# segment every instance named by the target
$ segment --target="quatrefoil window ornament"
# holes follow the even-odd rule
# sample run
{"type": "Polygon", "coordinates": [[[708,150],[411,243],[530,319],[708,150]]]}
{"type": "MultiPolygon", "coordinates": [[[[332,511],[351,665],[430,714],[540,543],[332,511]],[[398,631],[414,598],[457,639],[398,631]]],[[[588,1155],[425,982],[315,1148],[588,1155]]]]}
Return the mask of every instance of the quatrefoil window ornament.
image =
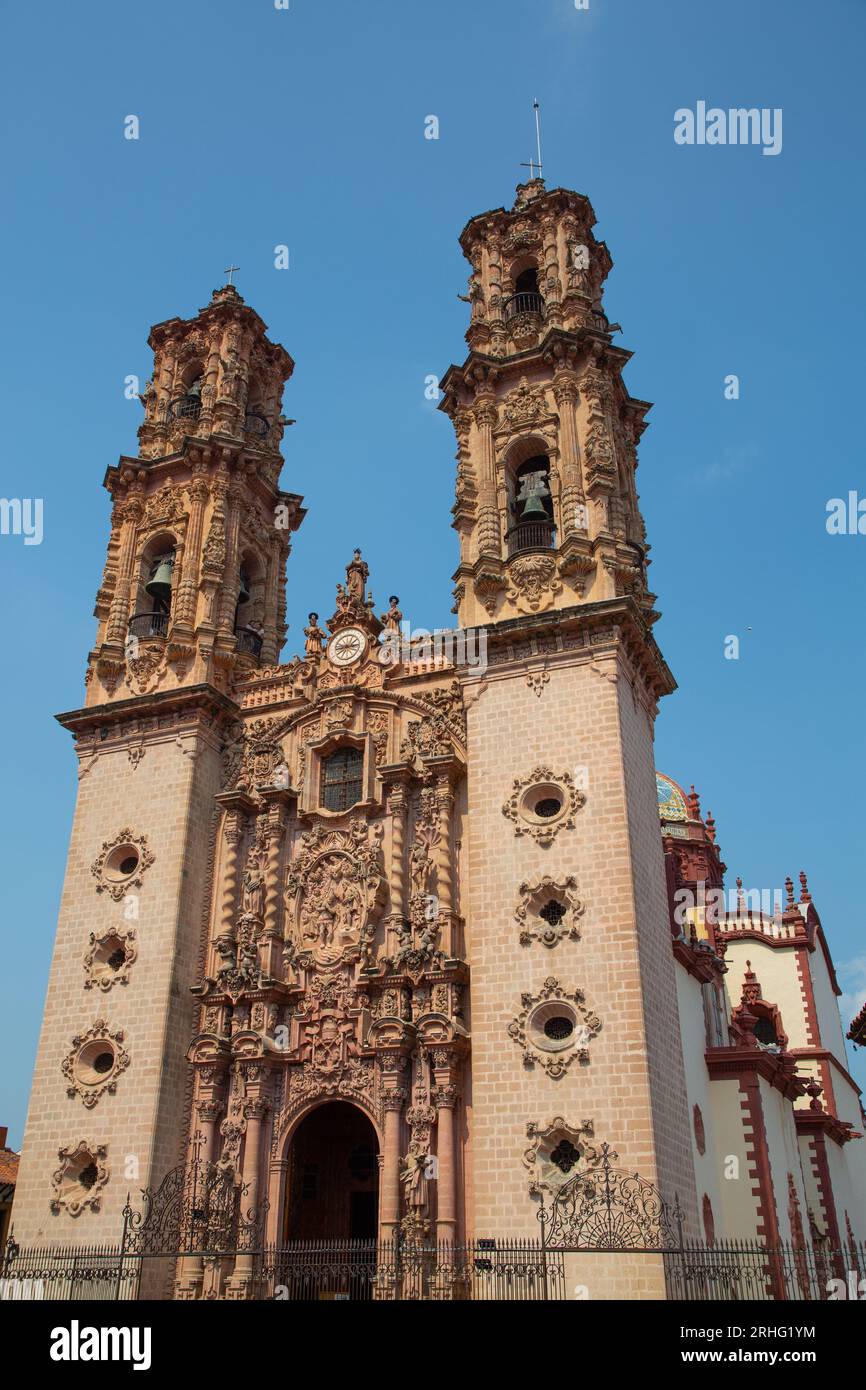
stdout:
{"type": "Polygon", "coordinates": [[[577,1163],[580,1157],[580,1152],[569,1139],[563,1137],[550,1154],[550,1161],[564,1174],[568,1174],[577,1163]]]}
{"type": "Polygon", "coordinates": [[[578,940],[580,936],[579,920],[585,911],[585,905],[578,896],[576,879],[571,875],[558,880],[548,874],[538,878],[521,882],[514,916],[520,927],[520,943],[525,946],[537,942],[551,949],[564,939],[578,940]]]}

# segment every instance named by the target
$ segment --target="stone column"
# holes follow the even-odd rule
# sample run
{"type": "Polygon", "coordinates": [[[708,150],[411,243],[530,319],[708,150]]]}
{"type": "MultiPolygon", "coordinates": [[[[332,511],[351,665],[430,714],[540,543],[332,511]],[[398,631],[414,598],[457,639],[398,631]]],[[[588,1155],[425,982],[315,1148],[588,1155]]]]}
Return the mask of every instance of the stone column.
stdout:
{"type": "Polygon", "coordinates": [[[392,951],[398,948],[400,941],[399,933],[406,918],[405,832],[408,810],[408,799],[404,782],[395,782],[388,787],[388,807],[391,813],[391,852],[389,882],[390,901],[388,950],[392,951]]]}
{"type": "Polygon", "coordinates": [[[436,787],[436,799],[438,814],[437,876],[436,881],[441,946],[447,957],[453,953],[453,919],[454,909],[452,843],[452,814],[454,802],[454,793],[448,773],[437,778],[436,787]]]}
{"type": "Polygon", "coordinates": [[[436,1086],[431,1096],[437,1113],[437,1157],[438,1161],[436,1238],[438,1242],[454,1243],[456,1237],[457,1219],[456,1190],[456,1170],[454,1140],[454,1113],[458,1099],[457,1088],[450,1084],[436,1086]]]}
{"type": "Polygon", "coordinates": [[[588,528],[588,517],[584,512],[582,525],[578,526],[578,507],[586,505],[581,475],[575,413],[578,397],[577,381],[570,375],[556,375],[553,384],[553,392],[559,410],[562,481],[561,521],[563,538],[578,530],[585,532],[588,528]]]}
{"type": "Polygon", "coordinates": [[[223,578],[218,627],[222,632],[234,635],[234,621],[239,589],[240,560],[239,551],[240,516],[240,504],[244,489],[239,479],[235,478],[228,488],[228,501],[226,521],[226,554],[223,578]]]}
{"type": "Polygon", "coordinates": [[[198,1128],[201,1135],[200,1160],[203,1165],[214,1161],[216,1142],[216,1127],[223,1110],[223,1103],[215,1098],[199,1100],[196,1106],[196,1112],[198,1119],[198,1128]]]}
{"type": "Polygon", "coordinates": [[[118,509],[123,522],[117,577],[106,632],[106,642],[125,645],[128,628],[131,584],[138,526],[143,514],[143,504],[140,496],[132,496],[118,509]]]}
{"type": "MultiPolygon", "coordinates": [[[[201,1084],[199,1071],[197,1078],[203,1093],[194,1106],[196,1125],[200,1141],[190,1163],[199,1163],[200,1171],[194,1178],[195,1183],[199,1184],[203,1175],[207,1172],[207,1165],[214,1161],[216,1142],[216,1126],[223,1112],[224,1102],[218,1098],[215,1084],[201,1084]]],[[[202,1255],[195,1254],[182,1257],[179,1263],[175,1283],[175,1298],[182,1301],[194,1300],[198,1297],[202,1285],[204,1264],[202,1255]]],[[[192,1213],[187,1213],[187,1219],[191,1218],[192,1213]]]]}
{"type": "Polygon", "coordinates": [[[276,628],[279,580],[279,563],[280,549],[279,538],[275,532],[268,537],[267,567],[265,580],[264,607],[262,622],[264,634],[261,657],[263,663],[272,664],[276,662],[278,651],[276,628]]]}
{"type": "Polygon", "coordinates": [[[243,832],[240,816],[235,812],[229,812],[224,830],[224,838],[226,845],[226,852],[223,870],[223,880],[220,904],[219,939],[234,939],[235,913],[237,902],[240,848],[243,832]]]}
{"type": "Polygon", "coordinates": [[[204,372],[204,381],[202,387],[202,408],[200,423],[210,425],[213,417],[214,406],[216,399],[220,360],[220,347],[221,333],[219,328],[214,328],[209,336],[207,357],[204,372]]]}
{"type": "Polygon", "coordinates": [[[242,792],[220,794],[216,799],[227,813],[223,830],[225,850],[221,867],[221,886],[217,927],[214,944],[235,942],[235,920],[237,911],[240,868],[240,849],[243,838],[247,817],[256,810],[255,803],[242,792]]]}
{"type": "Polygon", "coordinates": [[[497,421],[497,411],[494,397],[490,395],[479,398],[474,410],[474,417],[478,432],[479,451],[478,488],[478,519],[477,542],[478,555],[490,555],[501,558],[501,529],[499,513],[496,501],[495,472],[495,460],[493,430],[497,421]]]}
{"type": "Polygon", "coordinates": [[[384,1242],[396,1242],[399,1233],[401,1197],[400,1152],[401,1117],[407,1093],[401,1086],[384,1091],[381,1098],[384,1121],[380,1198],[380,1239],[384,1242]]]}
{"type": "Polygon", "coordinates": [[[207,484],[201,475],[204,470],[204,464],[196,463],[193,469],[194,475],[188,489],[190,501],[190,512],[185,545],[183,570],[179,582],[174,614],[175,625],[192,629],[195,621],[197,604],[199,571],[201,558],[203,523],[205,507],[209,494],[207,484]]]}
{"type": "Polygon", "coordinates": [[[240,1196],[240,1206],[242,1239],[251,1247],[238,1255],[230,1287],[233,1297],[244,1297],[254,1268],[254,1256],[251,1252],[263,1237],[263,1223],[259,1209],[259,1193],[263,1185],[260,1180],[261,1146],[262,1127],[268,1108],[266,1101],[259,1096],[246,1101],[244,1108],[246,1126],[242,1182],[245,1189],[240,1196]]]}
{"type": "Polygon", "coordinates": [[[279,788],[268,788],[262,793],[269,807],[267,827],[267,857],[265,871],[265,892],[263,925],[260,943],[260,959],[263,971],[274,979],[279,977],[284,943],[280,929],[281,897],[280,862],[288,815],[293,799],[286,790],[279,788]]]}

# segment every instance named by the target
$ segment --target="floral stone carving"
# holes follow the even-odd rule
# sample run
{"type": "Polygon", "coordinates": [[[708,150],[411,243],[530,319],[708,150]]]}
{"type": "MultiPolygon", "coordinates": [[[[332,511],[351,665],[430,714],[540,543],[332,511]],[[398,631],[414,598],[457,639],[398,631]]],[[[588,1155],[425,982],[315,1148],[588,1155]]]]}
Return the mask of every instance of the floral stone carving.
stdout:
{"type": "Polygon", "coordinates": [[[99,934],[90,932],[89,945],[84,957],[85,989],[97,987],[106,993],[115,984],[127,984],[132,966],[137,957],[136,933],[134,929],[118,930],[110,928],[99,934]]]}
{"type": "Polygon", "coordinates": [[[526,777],[514,779],[511,795],[502,808],[504,815],[514,822],[516,836],[529,834],[542,846],[548,846],[560,830],[574,828],[574,816],[586,800],[585,794],[576,787],[573,777],[567,772],[555,773],[547,766],[538,766],[526,777]]]}
{"type": "Polygon", "coordinates": [[[62,1062],[61,1069],[68,1082],[67,1095],[72,1098],[78,1095],[87,1109],[92,1108],[106,1091],[111,1094],[115,1093],[119,1075],[128,1067],[130,1059],[122,1045],[124,1038],[123,1030],[111,1031],[105,1020],[99,1018],[89,1030],[72,1038],[72,1049],[62,1062]]]}
{"type": "Polygon", "coordinates": [[[56,1214],[64,1210],[73,1218],[88,1208],[95,1212],[100,1209],[102,1190],[109,1179],[109,1170],[106,1164],[107,1146],[82,1140],[75,1147],[62,1147],[58,1149],[59,1166],[52,1176],[54,1194],[49,1207],[56,1214]]]}
{"type": "Polygon", "coordinates": [[[339,1096],[370,1101],[374,1077],[372,1059],[362,1057],[357,1035],[358,1022],[365,1000],[356,995],[347,972],[315,975],[300,1016],[301,1038],[299,1056],[305,1066],[293,1073],[290,1085],[290,1098],[293,1106],[299,1101],[325,1096],[339,1096]]]}
{"type": "Polygon", "coordinates": [[[520,941],[523,946],[536,941],[551,949],[565,937],[575,940],[580,939],[579,920],[585,910],[585,905],[577,895],[577,883],[572,875],[559,880],[547,875],[537,879],[521,883],[514,915],[521,927],[520,941]]]}
{"type": "Polygon", "coordinates": [[[594,1136],[593,1120],[585,1120],[575,1127],[568,1124],[562,1116],[555,1116],[545,1128],[532,1121],[527,1126],[527,1137],[530,1142],[523,1156],[523,1162],[530,1175],[529,1190],[531,1195],[556,1192],[567,1182],[572,1180],[581,1169],[594,1167],[600,1159],[600,1152],[587,1141],[594,1136]]]}
{"type": "Polygon", "coordinates": [[[101,852],[91,866],[91,872],[97,881],[97,893],[108,892],[114,901],[120,901],[131,887],[141,887],[143,874],[155,861],[155,857],[149,849],[146,836],[136,836],[129,827],[120,830],[113,839],[103,842],[101,852]]]}
{"type": "Polygon", "coordinates": [[[521,1013],[508,1025],[508,1034],[523,1052],[523,1063],[528,1069],[540,1064],[554,1080],[560,1078],[576,1058],[585,1063],[589,1061],[589,1042],[600,1031],[601,1022],[597,1015],[586,1007],[583,992],[579,989],[570,993],[564,990],[557,979],[551,976],[547,978],[538,994],[521,994],[521,1013]]]}

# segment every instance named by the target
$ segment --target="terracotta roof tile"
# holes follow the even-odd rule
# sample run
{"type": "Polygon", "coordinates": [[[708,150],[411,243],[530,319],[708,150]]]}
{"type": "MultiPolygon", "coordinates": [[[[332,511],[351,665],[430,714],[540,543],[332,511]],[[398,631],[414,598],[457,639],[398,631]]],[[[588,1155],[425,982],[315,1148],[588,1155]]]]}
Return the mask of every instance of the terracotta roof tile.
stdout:
{"type": "Polygon", "coordinates": [[[17,1175],[19,1160],[19,1154],[9,1149],[2,1149],[0,1152],[0,1183],[15,1183],[17,1175]]]}

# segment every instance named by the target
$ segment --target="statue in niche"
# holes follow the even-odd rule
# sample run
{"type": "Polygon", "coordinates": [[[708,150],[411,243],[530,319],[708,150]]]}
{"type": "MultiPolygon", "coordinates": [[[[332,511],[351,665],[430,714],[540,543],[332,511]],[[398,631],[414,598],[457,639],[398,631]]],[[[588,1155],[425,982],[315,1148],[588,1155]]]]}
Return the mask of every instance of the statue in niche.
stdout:
{"type": "Polygon", "coordinates": [[[244,875],[243,886],[243,914],[257,919],[262,919],[264,909],[265,885],[265,878],[258,864],[254,862],[249,864],[244,875]]]}

